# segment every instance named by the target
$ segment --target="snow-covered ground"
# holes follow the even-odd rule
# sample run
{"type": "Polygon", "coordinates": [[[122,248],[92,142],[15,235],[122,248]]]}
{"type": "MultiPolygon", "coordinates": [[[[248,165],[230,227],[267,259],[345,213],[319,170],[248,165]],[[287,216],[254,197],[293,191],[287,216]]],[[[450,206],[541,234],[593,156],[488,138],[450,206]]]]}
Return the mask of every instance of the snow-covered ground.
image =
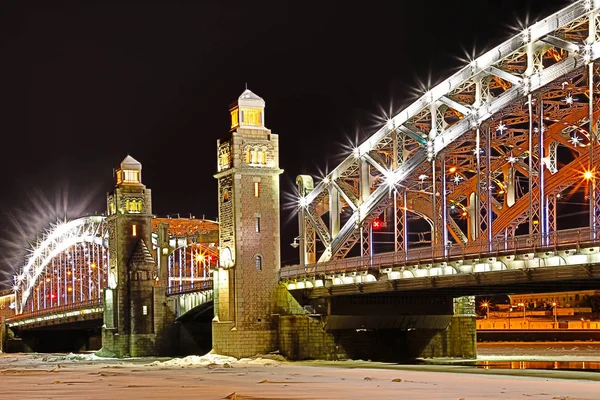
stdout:
{"type": "MultiPolygon", "coordinates": [[[[465,400],[486,399],[600,400],[600,372],[502,370],[494,370],[456,365],[415,365],[409,366],[361,361],[324,362],[314,361],[298,363],[287,362],[281,356],[269,355],[237,360],[233,357],[210,354],[169,359],[163,358],[101,359],[92,354],[0,354],[0,399],[303,399],[440,399],[465,400]]],[[[551,344],[531,346],[517,344],[491,345],[480,345],[478,361],[514,359],[559,358],[567,362],[575,357],[583,357],[588,361],[600,361],[600,344],[574,344],[551,344]],[[521,353],[502,356],[504,351],[521,353]]]]}

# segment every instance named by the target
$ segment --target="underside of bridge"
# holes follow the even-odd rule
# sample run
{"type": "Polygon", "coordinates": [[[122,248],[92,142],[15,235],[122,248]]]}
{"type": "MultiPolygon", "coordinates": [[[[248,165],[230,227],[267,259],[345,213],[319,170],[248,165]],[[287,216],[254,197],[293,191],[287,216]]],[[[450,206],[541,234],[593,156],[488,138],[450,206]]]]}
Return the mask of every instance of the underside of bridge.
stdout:
{"type": "Polygon", "coordinates": [[[9,328],[7,338],[5,342],[5,352],[35,352],[40,353],[63,352],[70,352],[75,353],[100,350],[102,344],[101,319],[91,319],[87,320],[71,321],[62,324],[22,328],[9,328]]]}
{"type": "Polygon", "coordinates": [[[316,297],[306,290],[297,290],[289,292],[282,288],[278,303],[281,314],[279,320],[279,344],[281,353],[291,359],[367,359],[381,361],[404,361],[425,357],[445,357],[472,358],[476,356],[476,333],[473,297],[455,298],[449,293],[379,293],[316,297]]]}

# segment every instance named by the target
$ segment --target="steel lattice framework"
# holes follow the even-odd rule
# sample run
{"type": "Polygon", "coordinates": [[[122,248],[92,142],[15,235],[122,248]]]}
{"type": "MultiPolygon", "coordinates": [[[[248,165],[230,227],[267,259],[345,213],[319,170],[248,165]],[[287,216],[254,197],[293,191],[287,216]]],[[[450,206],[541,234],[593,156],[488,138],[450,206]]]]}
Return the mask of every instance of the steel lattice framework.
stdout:
{"type": "Polygon", "coordinates": [[[30,255],[20,274],[15,277],[15,290],[17,306],[17,314],[33,312],[76,304],[100,301],[103,289],[106,285],[108,257],[107,229],[104,216],[90,216],[55,225],[45,235],[30,255]]]}
{"type": "Polygon", "coordinates": [[[361,257],[374,256],[372,221],[383,216],[393,236],[393,251],[407,253],[416,218],[427,222],[427,229],[419,233],[418,241],[432,245],[434,256],[446,256],[449,245],[482,250],[500,239],[506,240],[526,232],[539,245],[544,245],[557,229],[557,202],[565,198],[568,191],[583,185],[587,191],[585,199],[589,212],[590,239],[597,240],[600,214],[600,192],[597,184],[600,153],[597,136],[597,123],[600,116],[599,98],[599,69],[595,62],[600,55],[600,0],[576,2],[535,24],[474,60],[453,75],[422,95],[418,100],[393,117],[316,185],[309,175],[298,176],[300,264],[304,265],[344,258],[359,247],[361,257]]]}
{"type": "MultiPolygon", "coordinates": [[[[105,216],[90,216],[54,225],[45,234],[37,244],[19,273],[15,278],[16,314],[42,313],[87,306],[101,303],[103,290],[108,284],[107,280],[109,260],[108,233],[105,216]]],[[[157,254],[159,225],[163,223],[167,228],[168,242],[160,246],[166,253],[168,276],[168,293],[175,294],[207,289],[211,287],[211,269],[218,264],[218,253],[215,239],[218,239],[218,224],[212,221],[182,218],[154,218],[153,223],[153,244],[154,258],[160,263],[161,257],[157,254]]]]}

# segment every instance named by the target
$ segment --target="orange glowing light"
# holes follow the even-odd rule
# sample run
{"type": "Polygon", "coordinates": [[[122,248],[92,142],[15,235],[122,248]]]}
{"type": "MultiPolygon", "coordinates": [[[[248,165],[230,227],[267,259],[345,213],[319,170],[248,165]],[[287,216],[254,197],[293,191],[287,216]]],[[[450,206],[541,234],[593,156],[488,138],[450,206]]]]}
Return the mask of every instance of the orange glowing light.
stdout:
{"type": "Polygon", "coordinates": [[[72,292],[72,287],[68,287],[67,290],[68,292],[72,292]]]}
{"type": "Polygon", "coordinates": [[[593,176],[593,172],[588,170],[587,170],[585,171],[584,171],[583,175],[584,179],[588,180],[592,178],[593,176]]]}
{"type": "Polygon", "coordinates": [[[453,166],[453,168],[452,166],[449,170],[450,173],[452,173],[456,172],[457,168],[453,166]]]}

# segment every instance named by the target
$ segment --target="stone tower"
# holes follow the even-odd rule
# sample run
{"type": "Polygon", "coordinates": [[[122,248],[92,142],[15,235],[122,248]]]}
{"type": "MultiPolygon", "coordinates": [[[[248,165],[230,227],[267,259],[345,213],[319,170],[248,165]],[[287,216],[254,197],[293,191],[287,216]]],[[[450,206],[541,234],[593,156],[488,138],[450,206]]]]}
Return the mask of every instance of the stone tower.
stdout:
{"type": "Polygon", "coordinates": [[[240,358],[275,350],[277,346],[277,321],[272,318],[280,264],[279,191],[279,174],[283,173],[278,164],[278,136],[264,126],[265,101],[247,88],[230,108],[231,121],[230,132],[217,142],[217,168],[220,233],[219,241],[220,251],[220,265],[213,278],[215,290],[215,317],[213,323],[213,348],[218,353],[240,358]]]}
{"type": "Polygon", "coordinates": [[[145,356],[159,354],[157,339],[162,330],[165,295],[165,288],[157,286],[158,273],[155,260],[152,254],[152,216],[151,191],[142,184],[141,175],[142,165],[131,156],[127,156],[115,171],[116,185],[113,193],[107,195],[107,220],[109,235],[109,260],[108,287],[104,293],[104,324],[102,332],[103,349],[100,354],[114,354],[119,357],[127,355],[134,356],[145,356]]]}

